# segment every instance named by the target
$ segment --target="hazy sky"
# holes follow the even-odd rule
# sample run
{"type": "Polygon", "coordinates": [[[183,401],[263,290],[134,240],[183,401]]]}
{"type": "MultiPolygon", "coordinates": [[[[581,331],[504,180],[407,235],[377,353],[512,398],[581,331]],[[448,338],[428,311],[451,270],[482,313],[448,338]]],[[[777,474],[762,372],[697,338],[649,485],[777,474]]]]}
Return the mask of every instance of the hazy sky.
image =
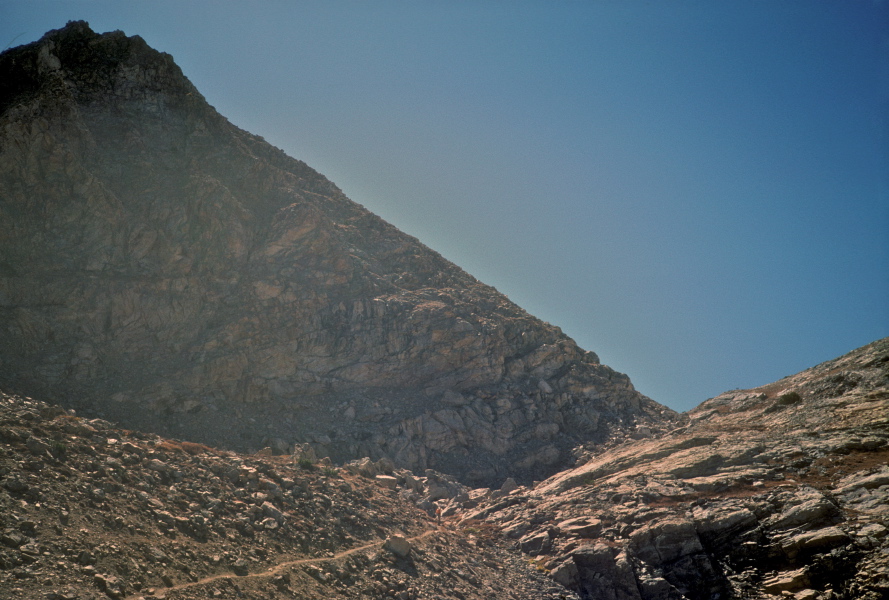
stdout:
{"type": "Polygon", "coordinates": [[[171,54],[187,76],[225,117],[321,171],[356,201],[417,238],[541,318],[554,323],[613,368],[628,374],[640,392],[681,411],[725,390],[766,384],[889,334],[889,3],[871,0],[605,1],[400,2],[50,1],[0,0],[0,48],[29,42],[73,19],[87,20],[98,33],[119,29],[171,54]]]}

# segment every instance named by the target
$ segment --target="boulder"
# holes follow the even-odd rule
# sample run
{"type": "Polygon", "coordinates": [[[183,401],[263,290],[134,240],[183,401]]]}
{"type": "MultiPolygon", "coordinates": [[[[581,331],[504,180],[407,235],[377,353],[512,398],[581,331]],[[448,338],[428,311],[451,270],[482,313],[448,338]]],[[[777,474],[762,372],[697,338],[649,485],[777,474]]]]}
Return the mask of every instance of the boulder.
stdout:
{"type": "Polygon", "coordinates": [[[780,596],[782,592],[791,592],[802,589],[808,586],[810,582],[808,574],[808,568],[804,567],[796,570],[782,572],[764,581],[761,588],[767,593],[780,596]]]}
{"type": "Polygon", "coordinates": [[[514,491],[519,487],[516,482],[513,478],[508,478],[501,486],[500,491],[504,496],[514,491]]]}
{"type": "Polygon", "coordinates": [[[270,502],[266,501],[261,505],[262,513],[265,517],[272,518],[280,525],[284,524],[286,518],[283,512],[282,512],[270,502]]]}
{"type": "Polygon", "coordinates": [[[631,563],[624,552],[615,553],[606,545],[600,543],[590,546],[583,546],[572,552],[571,556],[578,570],[577,578],[578,588],[586,597],[607,600],[642,600],[631,563]]]}
{"type": "Polygon", "coordinates": [[[567,588],[574,589],[578,583],[579,570],[574,560],[569,558],[563,561],[551,569],[549,575],[555,582],[567,588]]]}
{"type": "Polygon", "coordinates": [[[784,540],[781,544],[781,549],[791,558],[795,558],[799,552],[816,551],[823,551],[846,544],[850,542],[850,538],[844,531],[837,527],[829,527],[796,535],[784,540]]]}
{"type": "Polygon", "coordinates": [[[769,528],[777,530],[788,529],[801,526],[812,527],[825,521],[837,512],[837,507],[821,494],[813,490],[806,490],[796,496],[803,501],[798,504],[790,506],[777,515],[769,519],[766,524],[769,528]]]}
{"type": "Polygon", "coordinates": [[[411,542],[401,535],[393,534],[388,537],[384,543],[384,548],[400,558],[405,558],[410,555],[412,548],[411,542]]]}
{"type": "Polygon", "coordinates": [[[398,479],[392,476],[388,475],[376,475],[374,479],[378,484],[387,489],[393,490],[397,488],[398,483],[398,479]]]}
{"type": "Polygon", "coordinates": [[[692,521],[674,518],[664,521],[654,522],[632,533],[630,537],[631,548],[636,556],[653,565],[667,564],[687,555],[703,552],[703,547],[692,521]]]}
{"type": "Polygon", "coordinates": [[[552,539],[547,530],[532,533],[520,539],[519,544],[522,551],[533,556],[547,552],[551,547],[552,543],[552,539]]]}
{"type": "Polygon", "coordinates": [[[587,538],[591,538],[596,536],[601,532],[602,524],[599,519],[583,517],[578,517],[559,522],[556,526],[564,535],[569,536],[587,538]]]}
{"type": "Polygon", "coordinates": [[[725,508],[714,508],[696,507],[693,512],[694,526],[701,539],[708,544],[731,544],[739,532],[755,527],[759,523],[756,515],[746,508],[729,507],[725,508]]]}

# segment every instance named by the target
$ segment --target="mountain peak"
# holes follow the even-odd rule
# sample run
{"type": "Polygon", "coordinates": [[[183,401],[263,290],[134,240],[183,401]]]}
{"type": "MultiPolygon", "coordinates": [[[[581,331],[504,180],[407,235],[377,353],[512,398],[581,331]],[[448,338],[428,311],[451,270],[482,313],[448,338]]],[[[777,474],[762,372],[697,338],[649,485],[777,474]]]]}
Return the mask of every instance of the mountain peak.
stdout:
{"type": "Polygon", "coordinates": [[[154,50],[139,36],[128,37],[121,30],[97,35],[85,21],[71,21],[63,28],[48,32],[39,41],[4,52],[0,67],[3,82],[0,86],[0,111],[32,96],[43,88],[44,92],[54,87],[61,92],[68,91],[80,101],[86,102],[100,100],[113,103],[138,100],[144,101],[146,110],[163,110],[163,105],[173,102],[181,103],[203,99],[195,88],[184,76],[170,55],[154,50]]]}
{"type": "Polygon", "coordinates": [[[0,352],[0,384],[136,427],[239,449],[307,442],[339,461],[369,455],[415,469],[434,468],[485,483],[512,476],[529,482],[573,461],[572,447],[644,424],[656,431],[676,415],[635,391],[626,375],[614,372],[552,325],[542,322],[425,246],[353,202],[321,174],[228,122],[207,104],[170,57],[121,32],[96,34],[83,22],[73,22],[36,42],[0,54],[0,220],[13,225],[0,238],[0,314],[10,337],[0,352]]]}

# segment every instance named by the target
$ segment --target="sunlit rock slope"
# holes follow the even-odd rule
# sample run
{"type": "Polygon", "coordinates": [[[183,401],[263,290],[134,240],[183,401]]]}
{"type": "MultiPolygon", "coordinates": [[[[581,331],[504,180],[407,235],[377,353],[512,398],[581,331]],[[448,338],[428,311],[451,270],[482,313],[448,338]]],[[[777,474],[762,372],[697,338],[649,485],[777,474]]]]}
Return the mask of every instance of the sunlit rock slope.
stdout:
{"type": "Polygon", "coordinates": [[[689,413],[689,423],[672,431],[623,442],[588,455],[579,466],[558,474],[531,489],[522,488],[465,506],[453,501],[449,511],[464,524],[478,520],[496,526],[555,580],[588,599],[641,600],[708,600],[714,598],[793,598],[797,600],[881,600],[889,595],[889,354],[889,337],[763,388],[731,391],[709,400],[689,413]]]}

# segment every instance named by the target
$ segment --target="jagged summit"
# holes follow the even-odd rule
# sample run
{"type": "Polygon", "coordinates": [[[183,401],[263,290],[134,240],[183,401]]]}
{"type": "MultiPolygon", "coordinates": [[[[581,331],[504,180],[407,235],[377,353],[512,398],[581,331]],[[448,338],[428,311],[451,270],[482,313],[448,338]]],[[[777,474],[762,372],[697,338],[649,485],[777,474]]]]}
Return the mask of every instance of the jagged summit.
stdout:
{"type": "Polygon", "coordinates": [[[39,41],[8,51],[4,67],[4,78],[0,88],[3,92],[5,109],[8,103],[23,93],[36,94],[44,86],[62,81],[81,100],[87,101],[97,96],[111,95],[131,98],[137,96],[145,98],[162,91],[168,102],[186,102],[188,95],[203,100],[196,88],[187,80],[170,55],[151,49],[140,36],[127,37],[121,30],[101,35],[92,31],[85,21],[71,21],[64,28],[48,32],[39,41]],[[126,86],[125,81],[133,79],[132,73],[142,70],[142,86],[126,86]],[[129,77],[122,71],[129,71],[129,77]]]}
{"type": "Polygon", "coordinates": [[[616,430],[643,425],[656,430],[676,414],[636,392],[627,377],[603,365],[555,327],[534,318],[503,296],[349,199],[325,177],[218,115],[169,57],[120,32],[97,34],[84,22],[72,22],[38,41],[0,54],[0,296],[0,384],[137,427],[243,450],[270,444],[283,451],[290,442],[307,441],[336,460],[383,455],[408,468],[434,468],[480,482],[506,477],[540,478],[572,462],[571,448],[580,442],[605,440],[616,430]]]}

